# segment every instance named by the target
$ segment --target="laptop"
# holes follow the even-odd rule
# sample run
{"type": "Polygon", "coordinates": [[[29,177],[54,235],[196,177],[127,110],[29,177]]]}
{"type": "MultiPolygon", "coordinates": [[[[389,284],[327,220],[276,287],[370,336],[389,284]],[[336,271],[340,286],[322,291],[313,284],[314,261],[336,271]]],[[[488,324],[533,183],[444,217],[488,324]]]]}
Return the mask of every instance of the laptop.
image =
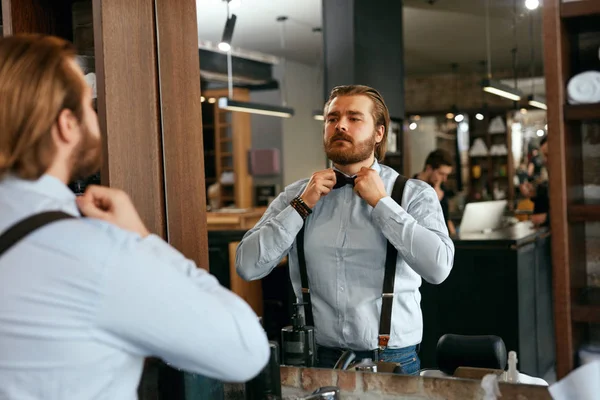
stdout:
{"type": "Polygon", "coordinates": [[[498,200],[496,201],[474,202],[466,204],[465,208],[459,229],[459,233],[489,232],[502,227],[503,217],[507,202],[506,200],[498,200]]]}

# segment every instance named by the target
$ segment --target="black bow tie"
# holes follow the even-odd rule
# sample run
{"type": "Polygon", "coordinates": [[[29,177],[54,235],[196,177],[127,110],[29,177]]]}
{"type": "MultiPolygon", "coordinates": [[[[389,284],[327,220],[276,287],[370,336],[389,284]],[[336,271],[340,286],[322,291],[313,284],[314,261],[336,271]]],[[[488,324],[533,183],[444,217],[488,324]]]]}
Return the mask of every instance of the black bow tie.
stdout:
{"type": "Polygon", "coordinates": [[[354,186],[355,178],[356,177],[349,177],[340,172],[336,170],[334,170],[336,177],[336,182],[333,188],[334,189],[335,189],[348,185],[354,186]]]}

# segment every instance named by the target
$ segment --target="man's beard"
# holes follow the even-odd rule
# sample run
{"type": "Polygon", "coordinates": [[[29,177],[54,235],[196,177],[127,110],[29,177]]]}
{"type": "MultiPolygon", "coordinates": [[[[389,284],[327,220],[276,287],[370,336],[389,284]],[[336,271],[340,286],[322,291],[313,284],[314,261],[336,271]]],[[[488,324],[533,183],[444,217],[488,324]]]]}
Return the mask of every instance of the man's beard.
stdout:
{"type": "Polygon", "coordinates": [[[374,131],[371,137],[357,143],[355,143],[352,137],[342,132],[337,131],[334,135],[330,137],[328,141],[324,140],[324,146],[327,157],[335,164],[344,165],[349,165],[361,162],[367,159],[373,155],[376,144],[376,131],[374,131]],[[336,141],[340,139],[350,143],[350,147],[340,147],[336,141]]]}
{"type": "Polygon", "coordinates": [[[102,162],[102,147],[101,138],[92,135],[88,127],[83,124],[81,126],[82,139],[72,153],[71,162],[71,168],[70,172],[72,181],[86,178],[98,172],[100,169],[102,162]]]}

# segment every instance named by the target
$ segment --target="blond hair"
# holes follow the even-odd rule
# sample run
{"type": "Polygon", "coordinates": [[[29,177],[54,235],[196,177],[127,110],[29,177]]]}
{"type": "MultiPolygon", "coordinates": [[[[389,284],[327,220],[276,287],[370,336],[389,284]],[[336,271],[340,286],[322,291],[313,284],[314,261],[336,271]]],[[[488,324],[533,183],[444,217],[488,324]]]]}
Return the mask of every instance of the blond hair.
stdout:
{"type": "Polygon", "coordinates": [[[383,126],[384,130],[382,141],[377,143],[375,149],[375,158],[381,162],[385,157],[387,146],[387,137],[390,120],[389,111],[381,94],[376,90],[370,87],[362,85],[344,85],[335,87],[331,91],[330,96],[324,107],[324,116],[326,116],[329,106],[334,99],[338,97],[345,96],[364,95],[371,99],[372,103],[372,109],[371,113],[376,127],[383,126]]]}
{"type": "Polygon", "coordinates": [[[56,148],[51,135],[52,128],[62,110],[70,109],[78,121],[82,121],[85,84],[69,62],[75,59],[76,51],[72,44],[60,38],[36,34],[10,36],[0,39],[0,177],[10,172],[24,179],[37,179],[49,169],[56,152],[56,148]]]}

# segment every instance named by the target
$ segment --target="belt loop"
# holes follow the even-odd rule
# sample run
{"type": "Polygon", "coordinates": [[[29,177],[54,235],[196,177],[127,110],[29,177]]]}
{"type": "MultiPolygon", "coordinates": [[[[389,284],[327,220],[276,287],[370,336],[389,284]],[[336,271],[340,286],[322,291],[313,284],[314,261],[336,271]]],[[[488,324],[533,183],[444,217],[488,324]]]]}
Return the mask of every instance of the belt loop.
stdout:
{"type": "Polygon", "coordinates": [[[379,362],[379,356],[380,350],[379,349],[375,349],[374,351],[373,349],[373,360],[375,363],[379,362]]]}

